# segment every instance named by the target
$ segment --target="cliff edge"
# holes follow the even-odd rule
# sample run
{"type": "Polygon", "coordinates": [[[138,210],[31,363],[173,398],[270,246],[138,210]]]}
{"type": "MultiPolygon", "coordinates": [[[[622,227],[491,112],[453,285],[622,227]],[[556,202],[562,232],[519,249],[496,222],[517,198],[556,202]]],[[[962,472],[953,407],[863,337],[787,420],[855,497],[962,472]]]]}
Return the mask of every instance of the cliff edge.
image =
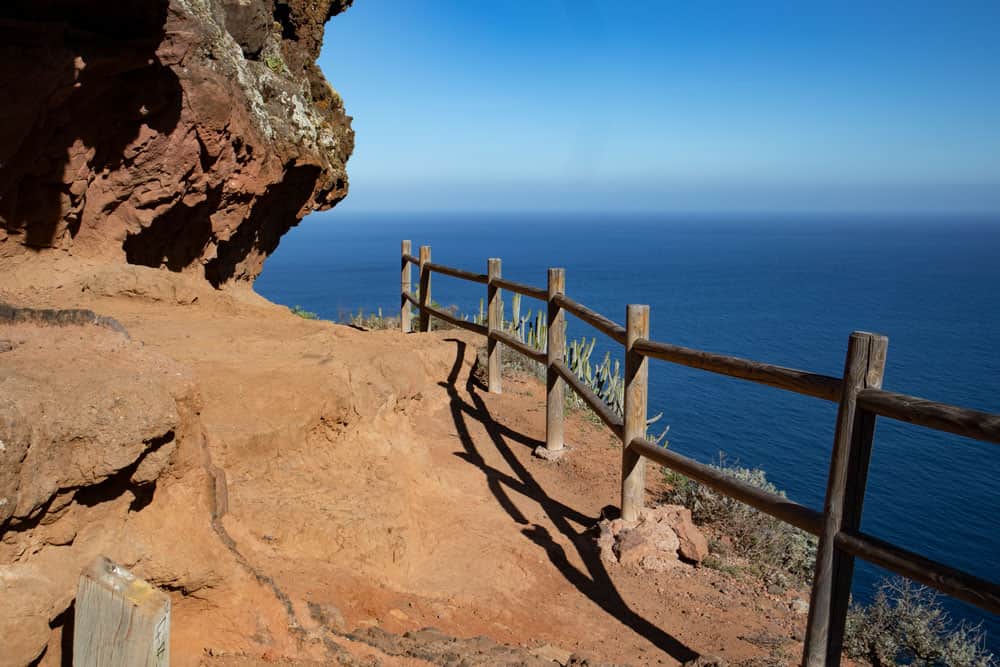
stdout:
{"type": "Polygon", "coordinates": [[[326,21],[347,8],[352,0],[124,0],[112,3],[89,0],[9,0],[0,5],[0,198],[0,260],[33,253],[60,253],[102,262],[141,265],[199,274],[216,286],[235,280],[253,280],[283,234],[309,212],[328,209],[347,196],[346,162],[353,149],[353,133],[341,99],[316,66],[326,21]]]}

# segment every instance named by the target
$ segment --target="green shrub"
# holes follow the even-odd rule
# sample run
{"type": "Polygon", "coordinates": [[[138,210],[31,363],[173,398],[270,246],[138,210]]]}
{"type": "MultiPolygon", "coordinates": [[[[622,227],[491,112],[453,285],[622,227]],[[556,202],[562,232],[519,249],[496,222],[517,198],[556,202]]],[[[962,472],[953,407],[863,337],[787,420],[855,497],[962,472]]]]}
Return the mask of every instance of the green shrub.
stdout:
{"type": "Polygon", "coordinates": [[[293,314],[298,316],[304,319],[315,320],[319,319],[319,316],[314,312],[308,311],[304,309],[299,305],[296,305],[290,308],[290,310],[293,314]]]}
{"type": "MultiPolygon", "coordinates": [[[[804,587],[810,584],[814,569],[817,541],[815,537],[706,486],[672,471],[664,469],[665,478],[671,488],[663,495],[664,502],[682,505],[690,509],[695,522],[711,527],[732,540],[732,554],[746,561],[748,568],[770,585],[804,587]]],[[[738,480],[758,488],[784,497],[785,494],[768,481],[763,470],[728,465],[720,455],[720,464],[714,467],[738,480]]]]}
{"type": "Polygon", "coordinates": [[[377,313],[366,314],[360,308],[357,313],[340,318],[340,323],[347,324],[365,330],[379,330],[398,329],[400,325],[399,319],[395,317],[387,317],[383,316],[382,309],[378,308],[377,313]]]}
{"type": "Polygon", "coordinates": [[[998,663],[985,648],[985,635],[979,627],[953,623],[941,606],[934,591],[897,577],[882,581],[872,603],[865,606],[852,606],[848,615],[844,641],[844,651],[850,658],[879,667],[901,664],[919,667],[995,667],[998,663]]]}

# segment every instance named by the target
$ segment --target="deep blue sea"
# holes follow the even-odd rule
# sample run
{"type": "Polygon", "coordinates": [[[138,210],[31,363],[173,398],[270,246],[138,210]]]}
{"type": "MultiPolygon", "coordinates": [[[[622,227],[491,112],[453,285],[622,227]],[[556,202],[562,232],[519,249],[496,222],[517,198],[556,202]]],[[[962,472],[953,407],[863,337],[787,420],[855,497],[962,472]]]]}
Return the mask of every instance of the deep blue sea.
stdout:
{"type": "MultiPolygon", "coordinates": [[[[889,336],[885,389],[1000,413],[1000,218],[848,216],[661,216],[529,214],[366,215],[335,211],[311,216],[284,238],[256,284],[257,291],[274,302],[301,306],[331,320],[361,309],[398,313],[400,239],[431,245],[435,262],[485,273],[487,257],[501,257],[504,277],[545,287],[547,266],[565,267],[568,295],[622,323],[627,302],[650,304],[653,339],[840,377],[849,333],[859,329],[889,336]]],[[[1000,447],[879,419],[864,511],[863,530],[987,579],[1000,580],[1000,447]]],[[[766,469],[770,479],[794,499],[821,510],[837,407],[833,404],[653,360],[650,369],[650,412],[664,411],[671,448],[705,462],[717,462],[721,451],[731,463],[766,469]]],[[[470,313],[477,311],[486,287],[435,275],[432,289],[435,300],[470,313]]],[[[1000,652],[1000,618],[948,600],[948,608],[956,618],[984,624],[992,651],[1000,652]]],[[[860,562],[855,579],[855,598],[867,599],[883,572],[860,562]]],[[[571,318],[570,336],[595,335],[586,325],[571,318]]]]}

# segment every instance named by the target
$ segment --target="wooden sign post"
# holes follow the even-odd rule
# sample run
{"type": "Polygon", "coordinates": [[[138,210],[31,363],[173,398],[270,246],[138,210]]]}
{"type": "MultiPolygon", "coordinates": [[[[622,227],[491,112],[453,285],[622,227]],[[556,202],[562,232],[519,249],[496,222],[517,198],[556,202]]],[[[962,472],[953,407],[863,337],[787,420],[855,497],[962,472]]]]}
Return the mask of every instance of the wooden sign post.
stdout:
{"type": "Polygon", "coordinates": [[[166,594],[101,555],[81,575],[75,606],[73,649],[73,667],[165,667],[169,665],[170,626],[170,599],[166,594]]]}

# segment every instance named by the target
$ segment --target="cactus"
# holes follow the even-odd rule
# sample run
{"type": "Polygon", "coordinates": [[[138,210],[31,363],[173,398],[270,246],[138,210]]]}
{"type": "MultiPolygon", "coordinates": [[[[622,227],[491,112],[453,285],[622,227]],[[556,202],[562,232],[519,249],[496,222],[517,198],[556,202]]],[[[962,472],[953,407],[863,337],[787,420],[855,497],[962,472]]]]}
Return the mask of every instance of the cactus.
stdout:
{"type": "MultiPolygon", "coordinates": [[[[582,337],[566,341],[565,362],[569,369],[615,413],[621,417],[624,413],[624,394],[625,384],[621,362],[617,359],[612,359],[610,352],[606,352],[599,363],[591,360],[596,344],[596,338],[582,337]]],[[[513,336],[526,345],[540,351],[546,350],[548,334],[546,315],[544,310],[521,312],[521,294],[513,293],[511,300],[511,318],[506,320],[506,306],[501,298],[499,307],[500,317],[499,329],[513,336]]],[[[487,304],[480,298],[478,314],[473,316],[473,321],[481,325],[488,324],[487,304]]],[[[523,358],[520,362],[540,376],[544,370],[544,366],[523,358]]],[[[646,436],[655,444],[666,446],[665,438],[670,426],[666,426],[657,437],[646,436]]],[[[583,401],[572,391],[567,394],[567,399],[573,406],[584,406],[583,401]]],[[[663,415],[662,411],[647,420],[647,428],[660,420],[663,415]]],[[[447,309],[453,312],[457,310],[454,306],[447,309]]],[[[419,298],[419,290],[415,290],[415,297],[419,298]]],[[[469,320],[468,316],[463,314],[462,319],[469,320]]],[[[517,354],[512,357],[520,359],[517,354]]]]}

